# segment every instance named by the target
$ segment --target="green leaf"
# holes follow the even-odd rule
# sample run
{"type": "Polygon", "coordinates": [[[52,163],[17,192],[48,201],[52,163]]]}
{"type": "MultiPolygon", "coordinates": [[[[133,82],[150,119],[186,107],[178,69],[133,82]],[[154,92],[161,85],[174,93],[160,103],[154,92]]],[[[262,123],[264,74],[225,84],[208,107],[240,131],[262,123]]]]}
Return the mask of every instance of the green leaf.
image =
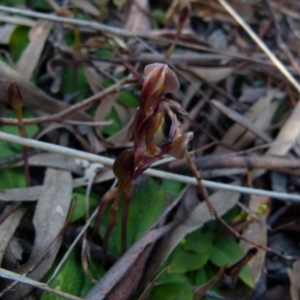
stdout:
{"type": "Polygon", "coordinates": [[[80,67],[77,68],[76,75],[76,90],[74,90],[74,77],[75,71],[74,67],[66,67],[64,70],[62,88],[62,92],[65,94],[69,94],[75,92],[79,94],[76,97],[76,101],[80,101],[86,98],[86,93],[89,89],[89,87],[85,73],[84,68],[80,67]]]}
{"type": "Polygon", "coordinates": [[[126,90],[122,90],[124,91],[121,91],[117,99],[117,102],[122,105],[126,107],[133,108],[137,108],[139,104],[138,103],[138,97],[135,95],[134,95],[132,91],[126,90]]]}
{"type": "MultiPolygon", "coordinates": [[[[55,289],[61,291],[80,297],[84,297],[86,293],[90,290],[93,285],[93,283],[86,277],[82,268],[80,254],[75,248],[70,255],[62,267],[60,271],[49,286],[55,289]]],[[[61,297],[45,292],[43,292],[40,300],[61,300],[61,297]]],[[[91,267],[91,274],[94,278],[98,278],[104,274],[104,270],[101,266],[97,266],[97,270],[98,274],[94,273],[91,267]]],[[[57,265],[61,258],[57,259],[56,258],[56,262],[51,271],[49,275],[54,271],[57,265]]]]}
{"type": "MultiPolygon", "coordinates": [[[[86,215],[86,193],[84,188],[78,188],[73,190],[72,198],[76,197],[77,200],[75,208],[70,220],[71,223],[76,221],[82,218],[86,215]]],[[[89,207],[91,208],[95,208],[99,202],[98,196],[91,194],[89,198],[89,207]]]]}
{"type": "MultiPolygon", "coordinates": [[[[210,251],[210,258],[211,262],[217,266],[221,267],[228,263],[234,263],[243,257],[244,254],[242,249],[240,247],[237,242],[230,238],[221,238],[223,239],[218,239],[214,241],[213,246],[210,251]]],[[[252,277],[248,266],[245,266],[239,274],[239,278],[246,284],[251,287],[254,285],[252,277]]]]}
{"type": "Polygon", "coordinates": [[[13,33],[10,38],[9,43],[11,56],[15,63],[18,59],[19,59],[22,53],[25,49],[29,42],[28,34],[29,32],[29,28],[24,26],[18,26],[13,32],[13,33]]]}
{"type": "MultiPolygon", "coordinates": [[[[21,153],[23,150],[23,146],[21,145],[16,144],[0,140],[0,158],[9,156],[17,153],[21,153]]],[[[0,127],[0,130],[3,132],[15,135],[20,136],[18,127],[16,126],[7,125],[0,127]]],[[[28,137],[31,138],[36,134],[38,130],[38,126],[35,124],[31,124],[33,125],[27,125],[25,126],[27,133],[28,137]]],[[[29,118],[34,116],[31,112],[25,109],[23,112],[23,117],[25,118],[29,118]]],[[[9,115],[10,118],[16,118],[16,113],[12,110],[9,115]]]]}
{"type": "Polygon", "coordinates": [[[213,263],[219,267],[223,266],[227,263],[233,263],[237,261],[242,258],[243,254],[243,252],[239,245],[233,239],[226,237],[225,238],[221,238],[217,239],[214,240],[213,245],[210,252],[210,259],[213,263]]]}
{"type": "Polygon", "coordinates": [[[210,231],[197,230],[190,234],[186,237],[186,243],[184,247],[184,249],[191,251],[193,251],[200,254],[209,252],[210,248],[211,248],[214,237],[214,233],[210,231]]]}
{"type": "MultiPolygon", "coordinates": [[[[152,224],[160,215],[164,208],[164,193],[159,189],[159,185],[152,179],[150,177],[144,184],[134,191],[134,192],[130,207],[127,225],[127,245],[128,247],[134,243],[152,224]]],[[[121,255],[121,223],[124,199],[122,199],[120,205],[117,223],[111,234],[108,247],[111,252],[117,255],[121,255]]],[[[102,226],[100,232],[103,237],[107,227],[109,208],[107,208],[105,214],[102,226]]]]}
{"type": "Polygon", "coordinates": [[[160,187],[165,193],[171,196],[171,200],[174,200],[178,195],[180,193],[184,186],[185,185],[179,182],[173,181],[168,179],[164,179],[161,184],[160,187]]]}
{"type": "Polygon", "coordinates": [[[19,167],[20,168],[6,169],[7,170],[1,172],[0,175],[0,189],[4,189],[19,188],[26,187],[26,183],[24,169],[19,167]]]}
{"type": "Polygon", "coordinates": [[[113,122],[113,124],[109,126],[105,126],[103,129],[103,133],[110,136],[116,133],[122,129],[122,124],[116,110],[113,107],[110,112],[106,117],[105,120],[107,121],[112,120],[113,122]]]}
{"type": "MultiPolygon", "coordinates": [[[[206,283],[215,276],[216,272],[213,270],[209,264],[206,264],[205,266],[197,270],[195,276],[195,280],[194,285],[199,286],[200,286],[206,283]]],[[[217,293],[220,293],[219,289],[217,284],[214,284],[210,290],[211,291],[213,291],[217,293]]],[[[208,297],[204,297],[203,300],[214,300],[214,298],[208,297]]]]}
{"type": "Polygon", "coordinates": [[[191,287],[188,283],[184,282],[170,282],[168,283],[162,283],[155,286],[151,293],[149,300],[191,300],[193,299],[193,295],[191,287]]]}
{"type": "Polygon", "coordinates": [[[170,267],[168,271],[170,273],[186,273],[184,272],[195,270],[205,265],[209,258],[209,252],[198,253],[190,251],[184,250],[184,245],[179,245],[173,252],[170,257],[169,262],[170,267]]]}

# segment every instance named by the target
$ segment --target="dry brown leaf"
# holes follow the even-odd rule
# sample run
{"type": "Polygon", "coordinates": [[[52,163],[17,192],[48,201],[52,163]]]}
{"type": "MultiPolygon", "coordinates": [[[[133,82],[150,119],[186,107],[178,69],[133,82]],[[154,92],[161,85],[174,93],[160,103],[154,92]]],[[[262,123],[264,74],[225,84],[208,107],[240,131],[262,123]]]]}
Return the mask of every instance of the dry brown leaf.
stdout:
{"type": "Polygon", "coordinates": [[[0,22],[6,23],[15,24],[20,26],[21,25],[29,27],[33,27],[36,23],[37,22],[33,20],[25,17],[14,16],[8,15],[4,13],[0,13],[0,22]]]}
{"type": "Polygon", "coordinates": [[[125,27],[127,30],[134,31],[143,31],[148,32],[151,28],[151,24],[149,16],[145,14],[149,12],[150,12],[149,4],[147,0],[133,0],[135,1],[127,2],[131,4],[127,19],[126,20],[125,27]]]}
{"type": "MultiPolygon", "coordinates": [[[[18,274],[26,274],[31,278],[39,281],[47,274],[53,263],[62,241],[60,234],[66,220],[71,200],[72,190],[72,178],[70,173],[71,172],[48,168],[46,172],[43,188],[35,212],[33,220],[35,231],[35,240],[29,261],[15,270],[18,274]]],[[[32,287],[22,284],[18,284],[14,289],[14,293],[9,293],[4,296],[4,299],[9,300],[17,300],[21,299],[31,291],[32,287]]]]}
{"type": "Polygon", "coordinates": [[[43,153],[35,155],[34,155],[29,158],[29,165],[32,166],[41,166],[55,168],[63,170],[66,170],[78,175],[83,175],[84,173],[83,171],[82,160],[77,159],[70,157],[58,154],[52,153],[43,153]]]}
{"type": "Polygon", "coordinates": [[[243,116],[239,114],[230,108],[227,107],[223,104],[222,103],[215,100],[211,100],[210,103],[228,117],[230,118],[237,123],[241,125],[246,129],[247,129],[253,133],[262,140],[267,143],[269,143],[273,140],[267,135],[259,128],[253,123],[251,122],[243,116]]]}
{"type": "Polygon", "coordinates": [[[293,263],[292,269],[287,269],[288,276],[290,281],[290,292],[291,300],[299,300],[300,294],[300,260],[298,260],[293,263]]]}
{"type": "MultiPolygon", "coordinates": [[[[258,220],[248,225],[247,227],[243,232],[242,236],[248,240],[265,247],[267,246],[267,229],[265,223],[267,217],[267,213],[257,218],[258,220]]],[[[265,251],[259,248],[257,253],[248,263],[252,277],[254,282],[254,286],[258,283],[263,271],[265,256],[265,251]]],[[[249,210],[255,213],[259,210],[261,206],[269,203],[271,199],[261,196],[251,195],[249,205],[249,210]]],[[[241,240],[240,244],[245,254],[253,246],[241,240]]],[[[252,290],[245,287],[244,296],[243,300],[249,299],[252,292],[252,290]]]]}
{"type": "MultiPolygon", "coordinates": [[[[1,266],[2,259],[6,249],[14,233],[20,222],[26,211],[25,207],[21,206],[6,218],[2,224],[0,226],[0,264],[1,266]]],[[[12,206],[8,206],[8,210],[12,208],[12,206]]]]}
{"type": "Polygon", "coordinates": [[[20,188],[4,190],[0,190],[0,200],[3,201],[34,201],[38,199],[40,195],[42,187],[43,186],[32,186],[34,187],[20,188]]]}
{"type": "MultiPolygon", "coordinates": [[[[260,129],[262,131],[269,125],[277,106],[277,103],[270,103],[276,94],[276,90],[270,90],[265,97],[260,98],[256,103],[249,108],[247,112],[243,115],[245,119],[254,124],[256,128],[260,129]]],[[[253,134],[249,132],[242,126],[236,123],[226,132],[221,141],[232,146],[237,149],[241,150],[252,142],[256,138],[253,134]]],[[[214,150],[214,155],[225,154],[231,151],[223,147],[219,146],[214,150]]]]}
{"type": "MultiPolygon", "coordinates": [[[[25,201],[23,202],[32,201],[36,201],[40,196],[42,192],[43,188],[43,186],[32,186],[34,187],[21,188],[2,190],[0,190],[0,200],[5,201],[25,201]]],[[[113,179],[115,178],[115,176],[112,170],[109,170],[97,175],[94,181],[94,183],[98,183],[113,179]]],[[[87,186],[88,182],[86,177],[81,177],[73,180],[72,183],[73,188],[85,186],[87,186]]]]}
{"type": "Polygon", "coordinates": [[[75,0],[70,0],[70,3],[75,6],[78,7],[88,14],[93,15],[91,16],[99,17],[99,9],[89,1],[75,0]]]}
{"type": "Polygon", "coordinates": [[[0,44],[2,44],[7,45],[9,42],[13,33],[17,26],[13,24],[5,24],[1,26],[0,27],[0,44]]]}
{"type": "Polygon", "coordinates": [[[281,156],[286,154],[296,143],[297,137],[299,136],[300,132],[300,101],[299,101],[293,110],[293,111],[290,116],[281,129],[274,142],[276,142],[276,145],[270,147],[266,154],[271,155],[276,155],[281,156]]]}
{"type": "Polygon", "coordinates": [[[94,94],[102,90],[103,88],[102,83],[101,85],[102,79],[98,72],[97,73],[94,67],[84,65],[84,69],[86,77],[88,81],[90,87],[94,94]]]}
{"type": "Polygon", "coordinates": [[[218,82],[226,78],[230,75],[231,75],[234,70],[232,67],[216,67],[218,68],[212,67],[189,67],[187,70],[191,72],[193,74],[203,79],[207,82],[211,82],[213,83],[218,82]]]}
{"type": "Polygon", "coordinates": [[[127,132],[130,125],[134,117],[135,109],[131,108],[126,108],[118,103],[116,102],[118,94],[113,95],[101,102],[97,108],[95,115],[95,122],[105,121],[106,117],[113,108],[115,110],[123,126],[121,130],[108,138],[105,138],[102,133],[103,129],[102,127],[97,127],[96,130],[97,135],[104,141],[107,143],[107,146],[118,147],[123,146],[127,141],[127,132]]]}
{"type": "Polygon", "coordinates": [[[23,79],[30,80],[35,69],[38,63],[46,41],[54,23],[49,21],[41,20],[30,30],[29,35],[30,43],[23,52],[17,64],[17,68],[18,72],[22,75],[23,79]]]}

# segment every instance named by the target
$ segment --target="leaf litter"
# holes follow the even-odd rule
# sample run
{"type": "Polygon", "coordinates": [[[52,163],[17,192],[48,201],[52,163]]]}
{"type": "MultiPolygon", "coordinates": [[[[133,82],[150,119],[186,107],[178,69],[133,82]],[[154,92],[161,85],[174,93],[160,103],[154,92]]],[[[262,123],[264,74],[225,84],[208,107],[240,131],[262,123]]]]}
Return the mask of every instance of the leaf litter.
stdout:
{"type": "MultiPolygon", "coordinates": [[[[166,62],[179,78],[180,90],[169,97],[182,105],[188,114],[177,114],[181,130],[194,132],[194,137],[187,147],[204,178],[212,178],[217,182],[267,190],[278,189],[274,184],[274,169],[281,174],[276,180],[284,180],[284,193],[297,194],[299,173],[296,168],[298,161],[299,120],[298,85],[293,79],[297,72],[297,50],[291,43],[291,31],[295,36],[299,5],[289,0],[289,8],[274,0],[258,4],[230,1],[233,11],[226,6],[226,0],[213,1],[159,3],[140,1],[109,4],[98,1],[69,1],[48,1],[46,5],[16,0],[17,15],[3,14],[0,45],[0,96],[0,131],[19,136],[7,96],[8,86],[15,80],[20,89],[25,106],[23,120],[30,118],[35,127],[31,129],[26,125],[30,138],[57,144],[68,149],[73,148],[114,158],[123,150],[135,146],[136,142],[128,139],[127,132],[131,130],[139,104],[140,84],[129,78],[123,63],[130,63],[140,74],[148,63],[166,62]],[[289,67],[288,71],[267,52],[266,46],[289,67]],[[247,23],[257,30],[261,44],[246,27],[247,23]],[[74,25],[57,22],[61,16],[71,19],[74,25]],[[89,125],[107,121],[113,122],[104,127],[89,125]],[[72,113],[60,117],[67,109],[72,113]]],[[[83,160],[56,154],[29,152],[28,163],[22,160],[22,147],[1,140],[1,158],[6,158],[0,166],[0,239],[1,277],[6,278],[0,286],[2,299],[55,299],[60,296],[69,299],[209,299],[220,297],[247,299],[265,299],[272,297],[277,289],[277,300],[284,295],[293,300],[299,295],[298,277],[299,241],[293,231],[299,231],[297,220],[300,205],[262,196],[247,196],[237,192],[207,190],[216,213],[224,219],[233,231],[219,223],[196,188],[166,178],[158,180],[142,174],[136,181],[127,221],[128,248],[126,252],[121,251],[122,224],[118,218],[108,241],[107,257],[115,259],[103,263],[103,239],[110,221],[109,212],[104,213],[99,232],[93,235],[95,210],[102,197],[110,188],[114,175],[110,168],[83,160]],[[31,184],[26,188],[24,171],[20,166],[27,163],[30,169],[31,184]],[[286,245],[286,250],[279,255],[279,243],[286,245]],[[32,291],[34,287],[46,290],[41,295],[32,291]],[[253,244],[258,247],[258,253],[251,255],[253,244]],[[62,266],[51,276],[63,257],[62,266]],[[97,283],[91,282],[90,277],[98,279],[97,283]],[[102,254],[94,255],[93,248],[102,254]],[[66,251],[73,242],[72,251],[66,251]]],[[[173,142],[168,135],[169,126],[174,127],[167,110],[163,112],[165,124],[157,134],[155,147],[161,147],[173,142]]],[[[166,162],[158,169],[191,174],[187,162],[166,162]]],[[[119,215],[125,209],[121,202],[119,215]]],[[[0,6],[0,11],[7,11],[5,6],[0,6]]]]}

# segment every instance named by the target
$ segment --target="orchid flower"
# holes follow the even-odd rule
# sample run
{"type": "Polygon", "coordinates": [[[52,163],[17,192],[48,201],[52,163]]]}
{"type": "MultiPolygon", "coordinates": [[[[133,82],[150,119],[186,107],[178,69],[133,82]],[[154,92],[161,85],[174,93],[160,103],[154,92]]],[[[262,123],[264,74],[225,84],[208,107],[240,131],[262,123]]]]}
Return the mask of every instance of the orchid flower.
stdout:
{"type": "Polygon", "coordinates": [[[188,132],[176,137],[176,129],[178,125],[176,116],[173,118],[168,137],[164,139],[160,147],[155,145],[154,138],[156,133],[162,126],[164,122],[161,103],[163,102],[167,103],[181,113],[186,113],[178,103],[166,97],[166,94],[179,90],[179,82],[174,72],[165,64],[155,63],[145,67],[145,80],[130,66],[128,68],[138,80],[142,84],[142,88],[139,99],[139,107],[136,112],[134,120],[131,125],[128,132],[128,137],[134,137],[134,145],[132,149],[122,151],[115,161],[113,167],[113,171],[118,181],[117,186],[106,193],[99,204],[99,208],[94,229],[97,231],[100,225],[105,210],[109,203],[114,200],[110,210],[109,223],[103,241],[103,248],[104,256],[106,256],[108,240],[112,230],[115,226],[118,215],[118,206],[122,195],[126,196],[122,220],[122,250],[125,251],[126,247],[126,226],[130,202],[132,197],[134,180],[138,177],[155,162],[162,158],[164,155],[168,154],[178,159],[184,158],[188,142],[192,139],[194,133],[188,132]]]}

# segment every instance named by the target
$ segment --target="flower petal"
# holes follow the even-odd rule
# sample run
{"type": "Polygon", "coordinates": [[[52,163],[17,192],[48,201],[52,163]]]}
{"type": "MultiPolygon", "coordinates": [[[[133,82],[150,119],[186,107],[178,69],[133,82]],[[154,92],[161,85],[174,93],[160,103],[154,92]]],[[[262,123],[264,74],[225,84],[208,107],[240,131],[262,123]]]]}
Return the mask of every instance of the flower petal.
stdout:
{"type": "Polygon", "coordinates": [[[193,138],[193,133],[191,132],[187,132],[180,136],[175,140],[171,143],[165,145],[163,151],[176,158],[177,159],[183,159],[187,150],[187,145],[189,141],[193,138]]]}

